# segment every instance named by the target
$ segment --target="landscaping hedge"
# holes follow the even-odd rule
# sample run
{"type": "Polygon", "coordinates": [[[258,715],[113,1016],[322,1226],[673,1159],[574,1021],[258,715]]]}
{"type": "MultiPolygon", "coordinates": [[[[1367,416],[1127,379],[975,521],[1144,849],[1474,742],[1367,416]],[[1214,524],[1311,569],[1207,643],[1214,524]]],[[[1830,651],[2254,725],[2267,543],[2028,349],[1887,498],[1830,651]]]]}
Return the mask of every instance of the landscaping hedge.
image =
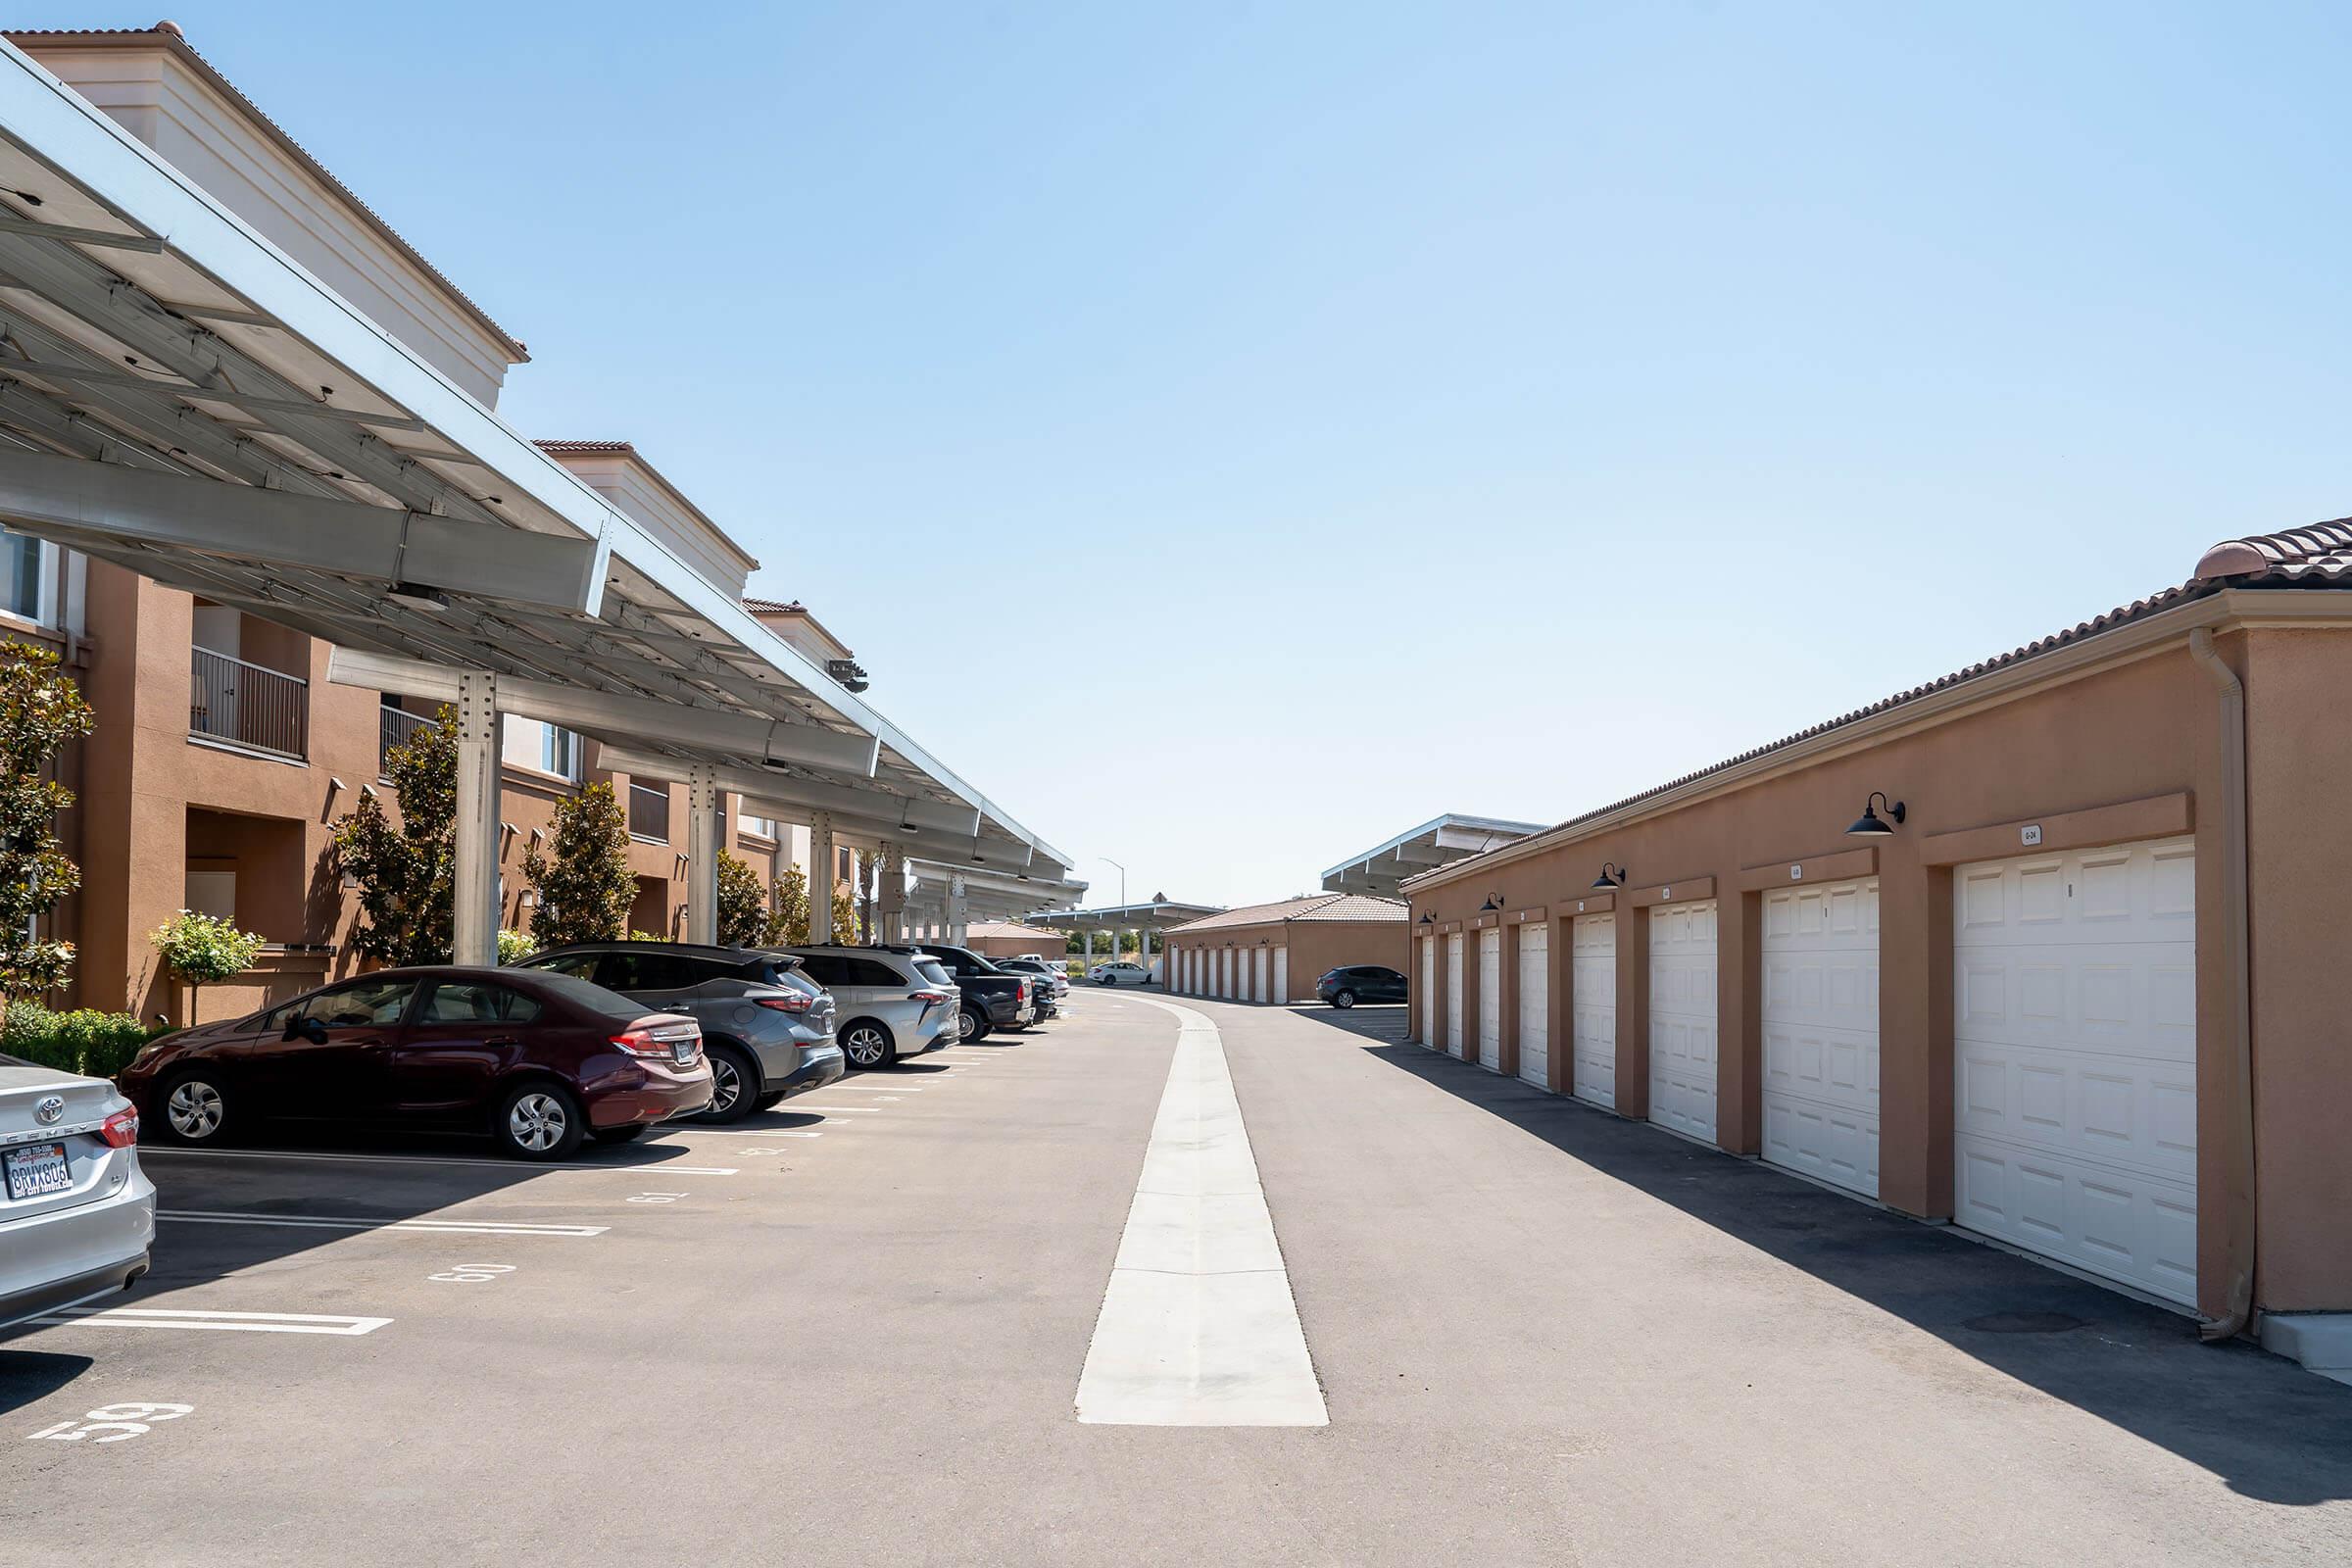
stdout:
{"type": "Polygon", "coordinates": [[[171,1030],[147,1026],[132,1014],[81,1009],[60,1013],[30,1002],[10,1002],[0,1022],[0,1053],[38,1064],[94,1077],[113,1077],[122,1070],[147,1042],[171,1030]]]}

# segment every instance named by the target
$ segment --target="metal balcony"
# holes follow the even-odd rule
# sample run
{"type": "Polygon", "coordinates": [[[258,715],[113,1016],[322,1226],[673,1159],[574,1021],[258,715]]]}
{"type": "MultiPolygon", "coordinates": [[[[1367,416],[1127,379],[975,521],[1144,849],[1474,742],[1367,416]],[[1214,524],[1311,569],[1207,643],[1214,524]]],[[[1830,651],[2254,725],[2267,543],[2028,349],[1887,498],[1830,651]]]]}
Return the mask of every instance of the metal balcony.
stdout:
{"type": "Polygon", "coordinates": [[[307,760],[308,681],[197,645],[191,648],[192,688],[189,734],[254,753],[297,760],[307,760]]]}

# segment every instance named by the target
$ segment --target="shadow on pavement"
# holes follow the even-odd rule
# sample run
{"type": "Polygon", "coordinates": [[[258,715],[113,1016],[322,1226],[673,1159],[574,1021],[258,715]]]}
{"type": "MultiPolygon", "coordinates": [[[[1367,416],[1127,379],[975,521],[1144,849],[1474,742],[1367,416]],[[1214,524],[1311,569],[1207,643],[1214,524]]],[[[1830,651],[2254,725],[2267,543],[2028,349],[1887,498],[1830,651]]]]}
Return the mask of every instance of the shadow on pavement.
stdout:
{"type": "Polygon", "coordinates": [[[2352,1497],[2352,1390],[2244,1343],[2202,1345],[2192,1320],[1926,1223],[1831,1193],[1752,1160],[1716,1152],[1404,1041],[1402,1009],[1301,1010],[1301,1015],[1361,1039],[1370,1054],[1759,1250],[1924,1330],[1994,1369],[2215,1473],[2241,1495],[2276,1504],[2308,1505],[2352,1497]]]}
{"type": "Polygon", "coordinates": [[[9,1414],[70,1385],[94,1365],[94,1357],[42,1350],[17,1350],[0,1341],[0,1414],[9,1414]]]}

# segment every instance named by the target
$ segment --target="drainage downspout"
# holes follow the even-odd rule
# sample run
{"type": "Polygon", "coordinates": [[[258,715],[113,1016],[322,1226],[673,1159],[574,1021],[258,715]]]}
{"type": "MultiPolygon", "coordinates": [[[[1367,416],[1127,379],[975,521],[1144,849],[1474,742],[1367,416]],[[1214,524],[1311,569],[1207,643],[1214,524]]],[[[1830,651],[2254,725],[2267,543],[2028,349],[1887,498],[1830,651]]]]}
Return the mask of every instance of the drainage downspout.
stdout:
{"type": "Polygon", "coordinates": [[[2225,880],[2224,937],[2227,944],[2230,990],[2230,1038],[2237,1127],[2232,1150],[2231,1215],[2228,1242],[2230,1281],[2224,1315],[2200,1325],[2201,1338],[2209,1342],[2227,1341],[2245,1331],[2251,1316],[2256,1249],[2255,1183],[2256,1179],[2250,995],[2247,797],[2244,689],[2239,679],[2215,650],[2211,630],[2199,626],[2189,632],[2189,651],[2218,686],[2222,771],[2222,811],[2225,821],[2224,876],[2225,880]]]}

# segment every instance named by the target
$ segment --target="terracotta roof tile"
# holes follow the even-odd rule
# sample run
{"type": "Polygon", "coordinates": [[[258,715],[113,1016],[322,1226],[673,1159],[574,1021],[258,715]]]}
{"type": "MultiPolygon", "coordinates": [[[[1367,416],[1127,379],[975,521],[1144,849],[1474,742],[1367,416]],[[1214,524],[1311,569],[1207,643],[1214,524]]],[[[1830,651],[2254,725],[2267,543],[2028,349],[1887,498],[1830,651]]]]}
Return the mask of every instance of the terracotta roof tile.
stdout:
{"type": "Polygon", "coordinates": [[[1368,920],[1403,922],[1408,915],[1404,902],[1371,896],[1329,893],[1230,909],[1171,929],[1170,934],[1296,921],[1368,920]]]}
{"type": "MultiPolygon", "coordinates": [[[[2352,518],[2343,518],[2296,529],[2222,542],[2205,552],[2190,579],[2030,643],[1614,802],[1592,808],[1503,849],[1519,850],[1821,734],[2229,588],[2285,589],[2352,586],[2352,518]]],[[[1448,880],[1475,865],[1482,856],[1473,856],[1431,870],[1448,880]]]]}
{"type": "Polygon", "coordinates": [[[808,614],[806,608],[800,601],[780,602],[758,598],[746,597],[742,602],[745,608],[755,613],[783,613],[804,615],[808,614]]]}

